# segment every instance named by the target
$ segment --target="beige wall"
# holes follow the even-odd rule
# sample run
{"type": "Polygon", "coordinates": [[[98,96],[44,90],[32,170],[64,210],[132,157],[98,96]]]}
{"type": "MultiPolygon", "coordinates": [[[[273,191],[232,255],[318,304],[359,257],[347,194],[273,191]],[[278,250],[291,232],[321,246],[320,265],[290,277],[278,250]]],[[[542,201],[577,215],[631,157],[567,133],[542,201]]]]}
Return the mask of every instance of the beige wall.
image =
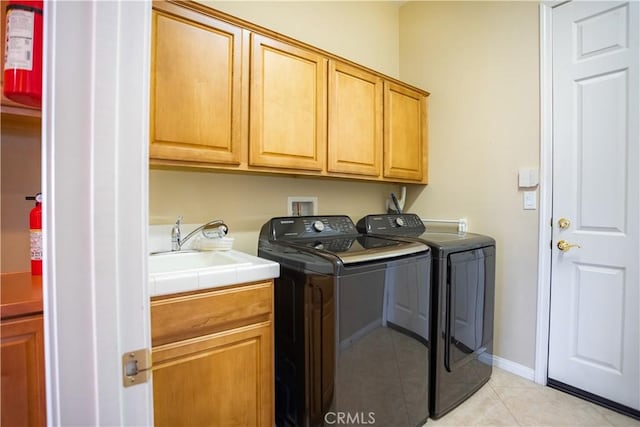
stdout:
{"type": "Polygon", "coordinates": [[[399,77],[399,58],[398,54],[399,44],[399,9],[402,2],[384,1],[283,1],[279,2],[265,1],[214,1],[200,0],[199,2],[214,8],[296,39],[358,63],[395,78],[399,77]]]}
{"type": "Polygon", "coordinates": [[[29,224],[29,213],[35,202],[25,200],[25,196],[30,196],[41,191],[40,119],[25,117],[3,115],[1,121],[1,149],[0,154],[1,203],[0,207],[1,215],[1,240],[0,273],[30,271],[29,224]]]}
{"type": "MultiPolygon", "coordinates": [[[[338,180],[235,174],[195,171],[152,169],[150,173],[150,224],[172,223],[177,215],[183,215],[186,223],[198,223],[214,218],[223,218],[229,225],[237,248],[252,253],[256,252],[257,235],[262,224],[271,217],[287,215],[287,196],[305,196],[318,197],[319,214],[348,214],[355,221],[365,214],[384,211],[385,201],[391,191],[398,191],[398,185],[338,180]]],[[[399,4],[392,2],[206,2],[212,7],[331,52],[397,78],[399,67],[398,48],[399,30],[398,26],[399,4]]]]}
{"type": "Polygon", "coordinates": [[[184,215],[184,223],[202,223],[208,220],[218,218],[224,219],[230,228],[230,236],[235,237],[234,247],[252,254],[256,253],[258,231],[263,224],[272,217],[287,215],[287,197],[292,196],[312,196],[318,198],[318,209],[320,214],[347,214],[355,221],[368,213],[384,211],[386,198],[391,191],[397,191],[397,185],[335,180],[325,180],[271,176],[256,176],[240,174],[160,170],[150,170],[150,219],[152,224],[163,224],[172,223],[177,215],[184,215]]]}
{"type": "MultiPolygon", "coordinates": [[[[430,186],[408,186],[408,209],[423,216],[442,218],[467,217],[471,230],[494,236],[498,242],[495,349],[497,355],[529,367],[534,367],[537,257],[537,211],[522,211],[522,194],[517,187],[517,171],[519,167],[538,165],[538,3],[512,2],[208,2],[215,8],[298,39],[430,91],[430,186]]],[[[177,215],[184,215],[187,222],[201,222],[218,216],[229,222],[233,234],[243,234],[239,248],[254,253],[258,229],[269,217],[286,214],[286,196],[318,196],[321,214],[346,213],[356,220],[364,214],[382,211],[389,191],[398,191],[397,185],[299,178],[241,175],[207,172],[150,170],[150,220],[152,224],[171,223],[177,215]]]]}
{"type": "Polygon", "coordinates": [[[431,91],[430,102],[430,186],[410,191],[411,210],[429,217],[442,218],[467,217],[471,230],[493,236],[497,241],[497,270],[494,349],[496,355],[533,368],[535,351],[538,210],[522,210],[522,194],[517,185],[518,167],[539,166],[539,141],[538,4],[531,2],[410,2],[401,8],[401,79],[431,91]]]}

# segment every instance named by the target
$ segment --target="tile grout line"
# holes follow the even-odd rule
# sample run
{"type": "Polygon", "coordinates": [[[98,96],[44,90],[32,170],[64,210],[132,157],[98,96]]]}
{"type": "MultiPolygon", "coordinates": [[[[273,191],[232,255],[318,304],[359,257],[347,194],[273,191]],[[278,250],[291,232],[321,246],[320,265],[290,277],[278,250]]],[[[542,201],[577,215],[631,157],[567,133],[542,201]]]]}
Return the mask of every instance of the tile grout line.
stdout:
{"type": "MultiPolygon", "coordinates": [[[[561,391],[558,392],[576,399],[581,403],[591,405],[596,411],[600,417],[600,419],[606,423],[606,427],[615,427],[616,425],[613,421],[609,420],[605,415],[597,410],[598,405],[596,404],[561,391]]],[[[500,395],[496,390],[493,385],[489,384],[492,390],[497,395],[499,399],[515,419],[519,426],[526,426],[529,424],[522,424],[516,416],[514,412],[510,409],[506,402],[502,399],[500,395]]],[[[552,392],[555,390],[547,386],[536,385],[535,384],[534,388],[540,388],[543,393],[552,392]]],[[[523,386],[511,386],[504,384],[506,385],[498,386],[498,388],[511,389],[515,389],[530,388],[523,386]]],[[[555,426],[555,424],[551,424],[550,426],[555,426]]]]}
{"type": "Polygon", "coordinates": [[[505,401],[504,401],[500,395],[491,384],[488,384],[489,386],[500,402],[507,410],[511,415],[516,422],[518,426],[522,427],[523,426],[518,419],[515,414],[509,407],[505,401]]]}

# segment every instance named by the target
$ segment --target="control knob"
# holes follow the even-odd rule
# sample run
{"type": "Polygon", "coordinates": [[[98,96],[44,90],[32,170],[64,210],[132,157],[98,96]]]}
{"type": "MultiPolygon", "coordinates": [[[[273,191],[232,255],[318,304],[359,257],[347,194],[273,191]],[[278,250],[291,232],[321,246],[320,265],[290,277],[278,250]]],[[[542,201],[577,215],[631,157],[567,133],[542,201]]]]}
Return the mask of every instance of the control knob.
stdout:
{"type": "Polygon", "coordinates": [[[403,227],[405,224],[405,222],[403,218],[401,217],[397,217],[395,221],[396,223],[399,227],[403,227]]]}
{"type": "Polygon", "coordinates": [[[324,225],[322,221],[318,220],[317,220],[313,222],[312,226],[314,230],[318,232],[322,232],[324,229],[324,225]]]}

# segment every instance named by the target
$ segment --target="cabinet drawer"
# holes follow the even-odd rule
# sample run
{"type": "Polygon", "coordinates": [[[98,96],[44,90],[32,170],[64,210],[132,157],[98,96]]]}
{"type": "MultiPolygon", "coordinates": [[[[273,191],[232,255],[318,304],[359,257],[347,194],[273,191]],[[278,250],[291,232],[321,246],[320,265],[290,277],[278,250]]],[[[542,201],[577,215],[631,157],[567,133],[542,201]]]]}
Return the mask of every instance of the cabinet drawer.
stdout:
{"type": "Polygon", "coordinates": [[[154,298],[151,302],[151,321],[152,345],[155,346],[191,338],[241,326],[271,319],[273,296],[272,281],[263,282],[207,291],[184,295],[154,298]]]}

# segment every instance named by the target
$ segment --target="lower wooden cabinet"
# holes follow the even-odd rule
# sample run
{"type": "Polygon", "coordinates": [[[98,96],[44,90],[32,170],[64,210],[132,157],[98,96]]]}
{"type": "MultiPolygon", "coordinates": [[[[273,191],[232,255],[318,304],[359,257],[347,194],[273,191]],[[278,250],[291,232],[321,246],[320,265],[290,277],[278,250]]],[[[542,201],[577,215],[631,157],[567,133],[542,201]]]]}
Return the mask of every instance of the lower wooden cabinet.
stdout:
{"type": "Polygon", "coordinates": [[[42,314],[0,321],[1,335],[0,344],[1,376],[1,426],[45,426],[45,396],[44,361],[44,331],[42,314]]]}
{"type": "Polygon", "coordinates": [[[273,313],[273,282],[268,281],[188,294],[154,298],[151,305],[152,336],[153,346],[152,352],[155,426],[191,425],[196,426],[274,426],[273,313]],[[171,313],[181,317],[174,323],[166,321],[171,313]],[[174,327],[179,324],[183,335],[174,327]],[[169,343],[166,337],[172,337],[169,343]]]}

